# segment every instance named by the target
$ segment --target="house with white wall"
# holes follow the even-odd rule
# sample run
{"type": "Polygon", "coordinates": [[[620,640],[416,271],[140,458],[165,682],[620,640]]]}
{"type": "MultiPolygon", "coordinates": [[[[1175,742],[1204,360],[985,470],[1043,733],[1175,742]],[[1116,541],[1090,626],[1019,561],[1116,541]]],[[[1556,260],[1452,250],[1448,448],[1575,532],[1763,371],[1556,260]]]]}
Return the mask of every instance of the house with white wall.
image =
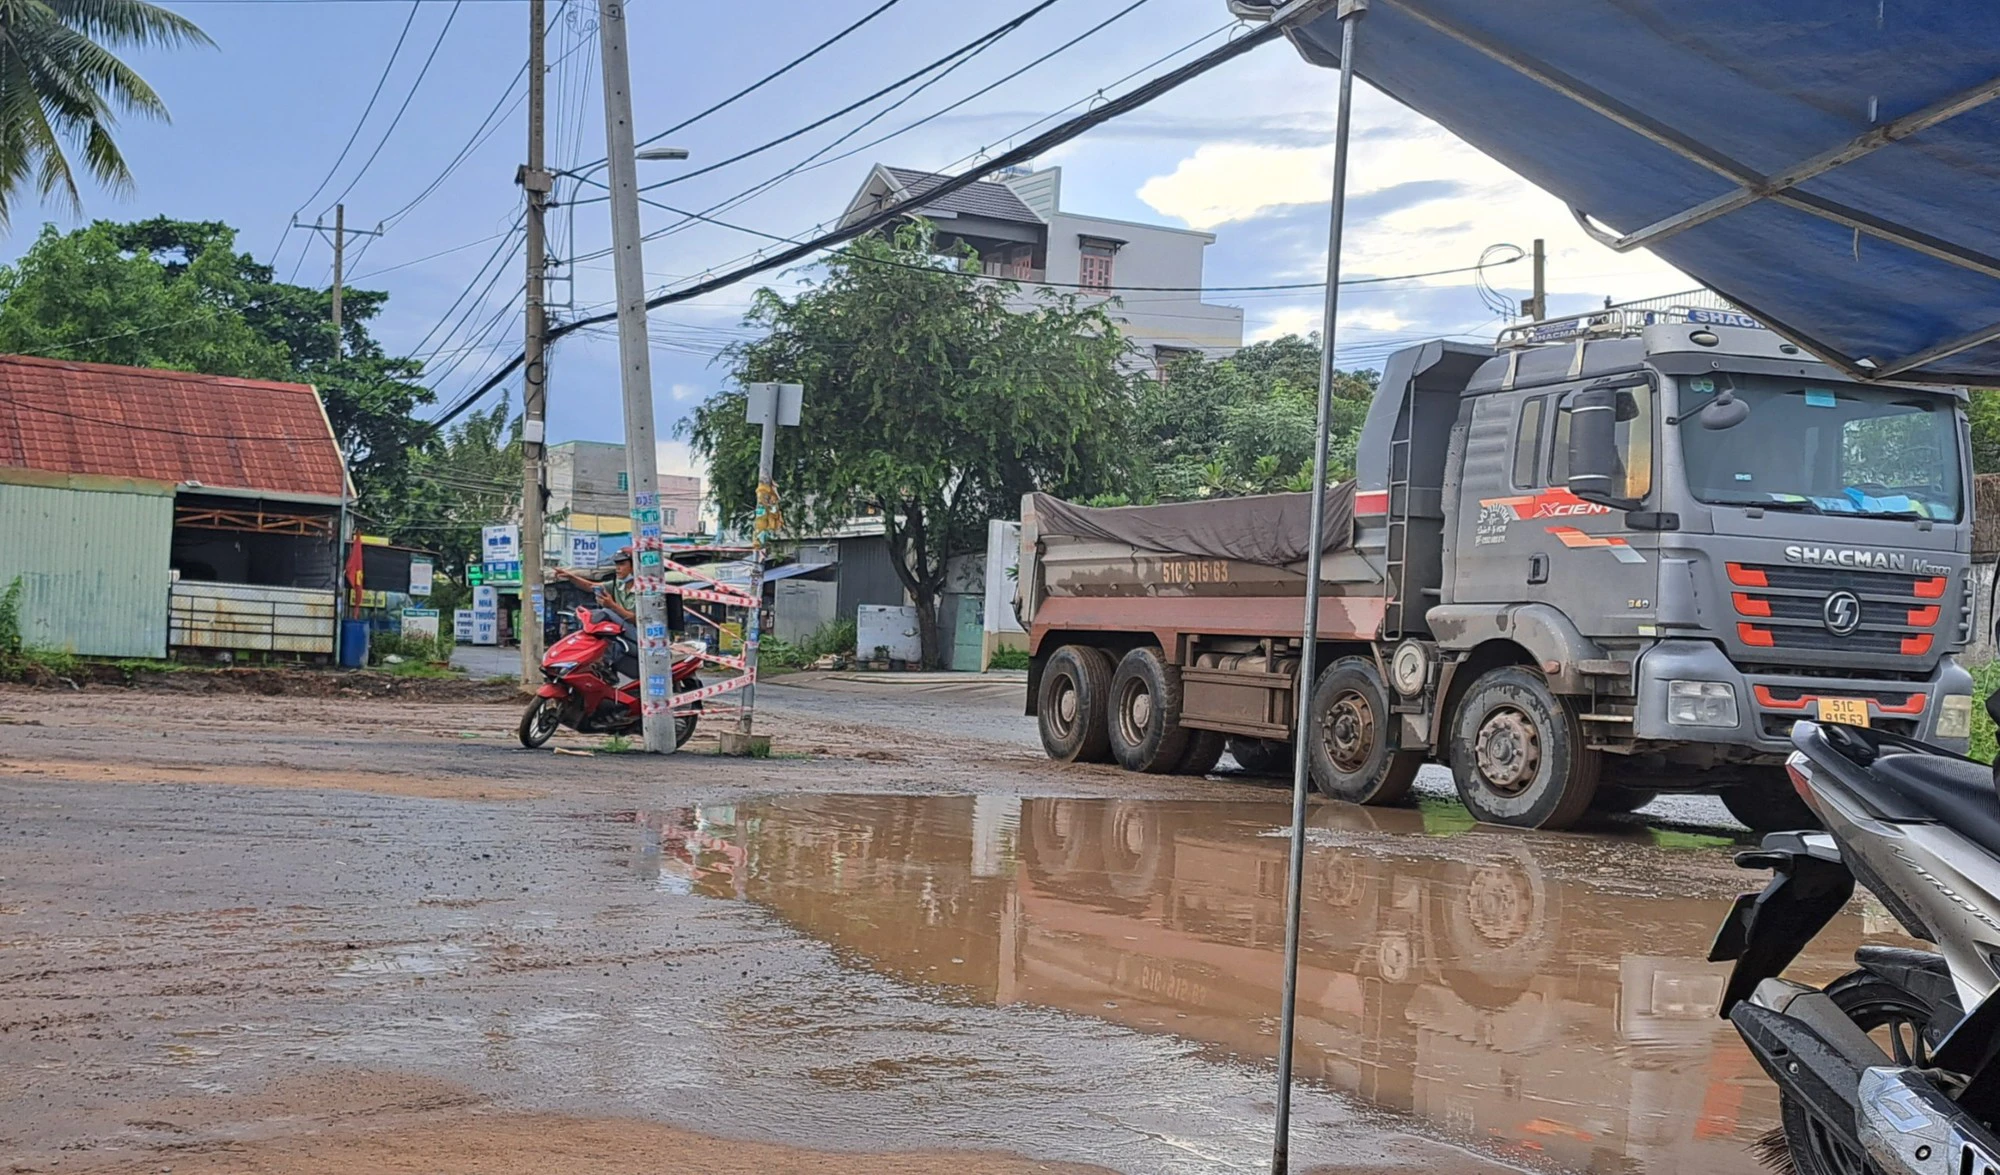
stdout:
{"type": "MultiPolygon", "coordinates": [[[[1062,208],[1060,168],[1008,169],[934,201],[919,203],[912,212],[934,222],[941,246],[970,245],[988,275],[1020,281],[1023,306],[1041,297],[1040,287],[1114,303],[1107,309],[1135,347],[1133,363],[1153,370],[1191,352],[1221,356],[1242,346],[1243,310],[1202,301],[1204,251],[1216,238],[1206,232],[1086,215],[1062,208]]],[[[877,164],[851,201],[841,222],[849,223],[941,185],[949,176],[877,164]]]]}

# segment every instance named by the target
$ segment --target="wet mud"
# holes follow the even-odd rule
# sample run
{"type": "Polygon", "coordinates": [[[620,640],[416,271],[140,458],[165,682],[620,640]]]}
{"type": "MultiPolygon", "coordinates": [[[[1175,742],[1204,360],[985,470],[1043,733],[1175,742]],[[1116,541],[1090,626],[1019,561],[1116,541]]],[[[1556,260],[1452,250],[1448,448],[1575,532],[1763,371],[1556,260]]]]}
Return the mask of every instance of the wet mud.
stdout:
{"type": "MultiPolygon", "coordinates": [[[[1287,808],[1271,788],[1054,767],[957,712],[899,727],[891,715],[786,706],[770,691],[781,759],[533,755],[509,744],[512,708],[302,699],[107,699],[0,690],[0,1171],[642,1171],[684,1153],[688,1170],[934,1170],[966,1175],[1086,1166],[1128,1172],[1260,1171],[1268,1166],[1287,808]]],[[[1712,1011],[1722,972],[1699,960],[1742,876],[1723,837],[1631,826],[1576,836],[1521,836],[1473,827],[1455,804],[1397,811],[1315,806],[1310,835],[1294,1169],[1466,1173],[1512,1170],[1753,1171],[1747,1144],[1773,1120],[1774,1096],[1712,1011]]],[[[1828,978],[1873,924],[1859,910],[1842,919],[1802,970],[1828,978]]]]}
{"type": "MultiPolygon", "coordinates": [[[[1748,1146],[1776,1121],[1776,1094],[1715,1011],[1726,971],[1704,959],[1734,878],[1712,872],[1725,840],[1668,833],[1526,838],[1472,827],[1450,806],[1386,812],[1329,805],[1314,811],[1306,870],[1297,1073],[1304,1079],[1512,1162],[1586,1171],[1762,1171],[1748,1146]]],[[[1204,1043],[1212,1054],[1262,1062],[1276,1055],[1288,810],[1280,804],[875,796],[794,798],[700,809],[660,825],[668,872],[685,873],[694,892],[758,904],[839,951],[843,959],[910,982],[942,985],[985,1004],[1041,1006],[1204,1043]]],[[[1866,927],[1858,909],[1833,926],[1796,971],[1830,977],[1844,970],[1866,927]]]]}

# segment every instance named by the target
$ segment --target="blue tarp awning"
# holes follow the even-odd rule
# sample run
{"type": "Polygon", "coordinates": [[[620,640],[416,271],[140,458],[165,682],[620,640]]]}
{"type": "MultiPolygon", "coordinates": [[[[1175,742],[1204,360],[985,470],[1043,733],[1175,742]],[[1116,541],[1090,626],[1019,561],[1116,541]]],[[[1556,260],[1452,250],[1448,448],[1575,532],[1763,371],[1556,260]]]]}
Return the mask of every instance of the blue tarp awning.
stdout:
{"type": "MultiPolygon", "coordinates": [[[[1361,77],[1566,202],[1597,238],[1620,248],[1646,247],[1851,375],[1937,383],[2000,384],[2000,100],[2000,4],[1965,0],[1373,0],[1357,28],[1356,71],[1361,77]]],[[[1336,66],[1341,29],[1331,8],[1289,34],[1315,64],[1336,66]]],[[[1252,16],[1276,7],[1261,0],[1235,0],[1234,10],[1252,16]]]]}

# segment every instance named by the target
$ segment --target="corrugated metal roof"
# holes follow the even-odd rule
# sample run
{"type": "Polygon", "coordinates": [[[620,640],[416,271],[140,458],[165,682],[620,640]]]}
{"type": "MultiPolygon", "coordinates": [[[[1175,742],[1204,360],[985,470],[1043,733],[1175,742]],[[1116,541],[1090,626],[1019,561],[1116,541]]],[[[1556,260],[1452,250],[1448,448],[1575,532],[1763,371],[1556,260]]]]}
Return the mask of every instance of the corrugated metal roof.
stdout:
{"type": "Polygon", "coordinates": [[[0,356],[0,464],[67,473],[121,476],[270,494],[342,498],[346,487],[344,462],[315,390],[304,385],[16,356],[0,356]]]}
{"type": "MultiPolygon", "coordinates": [[[[1026,224],[1041,224],[1041,218],[1007,185],[992,181],[980,181],[923,207],[923,211],[937,210],[962,215],[973,215],[1026,224]]],[[[951,177],[917,170],[885,166],[883,170],[900,186],[917,197],[943,183],[951,177]]]]}
{"type": "Polygon", "coordinates": [[[24,640],[31,646],[67,650],[81,655],[156,658],[166,655],[170,545],[174,498],[164,493],[109,492],[58,487],[0,484],[0,592],[18,576],[24,586],[21,607],[24,640]]]}

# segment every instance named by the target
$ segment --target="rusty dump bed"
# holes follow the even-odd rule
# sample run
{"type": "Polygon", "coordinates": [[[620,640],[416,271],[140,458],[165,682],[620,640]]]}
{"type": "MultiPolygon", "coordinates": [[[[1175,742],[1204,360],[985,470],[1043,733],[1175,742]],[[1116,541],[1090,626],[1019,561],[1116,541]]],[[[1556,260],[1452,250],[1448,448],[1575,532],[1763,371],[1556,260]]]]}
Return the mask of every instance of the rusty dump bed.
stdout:
{"type": "MultiPolygon", "coordinates": [[[[1297,637],[1302,624],[1311,495],[1283,494],[1102,510],[1034,493],[1023,502],[1020,607],[1035,651],[1051,631],[1119,631],[1151,633],[1168,649],[1181,634],[1297,637]]],[[[1351,481],[1327,490],[1325,554],[1320,632],[1325,640],[1368,640],[1379,631],[1384,608],[1379,561],[1354,548],[1354,487],[1351,481]]]]}

